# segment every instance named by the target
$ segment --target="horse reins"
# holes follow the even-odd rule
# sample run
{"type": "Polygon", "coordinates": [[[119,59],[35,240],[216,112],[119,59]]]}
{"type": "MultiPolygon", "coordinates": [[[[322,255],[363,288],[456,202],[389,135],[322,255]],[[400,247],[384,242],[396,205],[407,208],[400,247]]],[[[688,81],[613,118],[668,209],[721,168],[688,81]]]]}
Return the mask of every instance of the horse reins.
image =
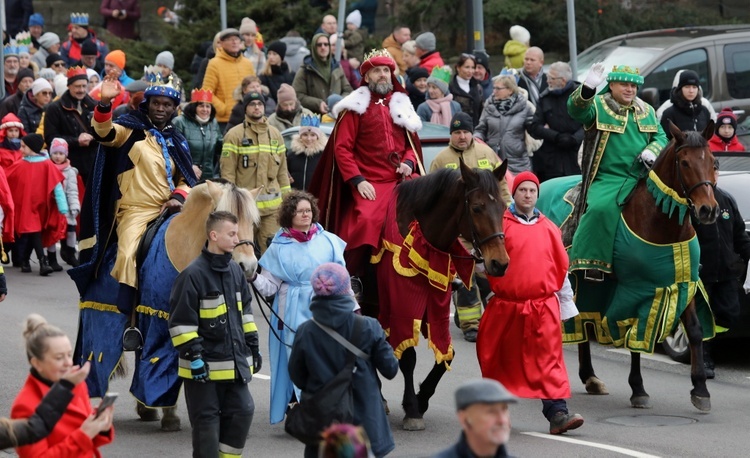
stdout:
{"type": "MultiPolygon", "coordinates": [[[[690,200],[690,195],[698,188],[704,185],[711,187],[715,186],[712,181],[706,180],[698,182],[688,189],[686,187],[679,166],[679,158],[675,156],[675,168],[676,174],[685,198],[688,202],[688,206],[691,210],[695,211],[695,207],[691,199],[690,200]]],[[[681,149],[686,147],[686,145],[681,145],[675,149],[674,154],[676,155],[681,149]]]]}
{"type": "MultiPolygon", "coordinates": [[[[477,263],[484,263],[484,259],[482,254],[481,247],[483,245],[494,238],[498,238],[504,240],[505,236],[504,232],[500,231],[493,233],[482,239],[477,241],[478,236],[472,217],[471,219],[469,204],[469,196],[474,192],[479,191],[478,187],[466,191],[464,202],[464,212],[468,220],[471,231],[471,238],[473,250],[471,257],[477,263]]],[[[453,256],[458,258],[460,256],[453,256]]]]}

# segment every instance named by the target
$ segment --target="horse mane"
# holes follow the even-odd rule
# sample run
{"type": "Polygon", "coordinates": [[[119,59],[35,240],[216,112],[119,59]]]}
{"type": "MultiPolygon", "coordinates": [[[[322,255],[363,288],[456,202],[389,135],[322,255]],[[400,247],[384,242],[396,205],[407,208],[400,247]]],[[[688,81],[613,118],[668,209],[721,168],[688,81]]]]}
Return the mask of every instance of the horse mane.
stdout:
{"type": "Polygon", "coordinates": [[[444,168],[414,180],[403,181],[397,188],[398,196],[399,201],[406,203],[415,209],[430,209],[439,204],[444,194],[454,190],[461,182],[461,172],[455,169],[444,168]]]}
{"type": "MultiPolygon", "coordinates": [[[[685,138],[685,140],[681,147],[694,148],[701,148],[708,147],[708,141],[703,136],[701,132],[693,131],[683,131],[685,138]]],[[[676,145],[677,141],[674,137],[667,145],[659,156],[658,156],[654,166],[663,161],[669,156],[676,151],[676,145]]]]}
{"type": "Polygon", "coordinates": [[[237,216],[239,221],[239,226],[250,226],[257,225],[260,220],[260,215],[253,197],[249,190],[237,186],[230,182],[222,180],[223,181],[216,180],[215,183],[222,188],[223,192],[216,206],[216,211],[227,211],[237,216]]]}

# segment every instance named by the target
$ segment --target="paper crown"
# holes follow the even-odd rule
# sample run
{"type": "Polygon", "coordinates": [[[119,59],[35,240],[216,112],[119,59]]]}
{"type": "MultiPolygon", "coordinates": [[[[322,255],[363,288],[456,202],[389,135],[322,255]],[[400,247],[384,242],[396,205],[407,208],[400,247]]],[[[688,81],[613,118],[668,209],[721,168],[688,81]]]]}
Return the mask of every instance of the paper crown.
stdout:
{"type": "Polygon", "coordinates": [[[11,41],[11,43],[5,46],[4,46],[3,50],[4,58],[13,57],[18,57],[19,51],[17,46],[15,46],[13,41],[11,41]]]}
{"type": "Polygon", "coordinates": [[[15,38],[16,44],[20,47],[24,46],[28,48],[32,45],[32,40],[31,36],[29,32],[19,32],[16,36],[15,38]]]}
{"type": "Polygon", "coordinates": [[[68,79],[78,76],[82,76],[86,77],[87,80],[88,78],[86,68],[82,66],[76,66],[68,69],[66,75],[68,79]]]}
{"type": "Polygon", "coordinates": [[[445,82],[446,84],[450,84],[451,78],[451,72],[449,68],[439,67],[441,66],[435,66],[430,74],[430,78],[434,78],[441,81],[445,82]]]}
{"type": "Polygon", "coordinates": [[[320,126],[320,118],[316,115],[303,115],[301,119],[300,127],[310,127],[319,128],[320,126]]]}
{"type": "Polygon", "coordinates": [[[644,78],[640,74],[639,69],[623,65],[618,66],[614,66],[612,70],[607,77],[607,82],[616,82],[633,83],[637,85],[642,85],[644,82],[644,78]]]}
{"type": "Polygon", "coordinates": [[[499,75],[500,76],[513,76],[517,84],[520,79],[520,74],[518,70],[514,68],[507,68],[507,67],[502,69],[499,75]]]}
{"type": "Polygon", "coordinates": [[[212,90],[202,89],[193,89],[191,93],[191,102],[203,102],[212,103],[213,95],[212,90]]]}
{"type": "Polygon", "coordinates": [[[175,82],[171,73],[165,82],[164,79],[159,68],[153,65],[149,66],[145,66],[143,79],[150,84],[144,93],[144,97],[147,98],[151,96],[163,96],[173,98],[179,105],[181,98],[181,88],[179,83],[175,82]]]}
{"type": "Polygon", "coordinates": [[[82,26],[88,26],[89,22],[89,15],[86,13],[71,13],[70,18],[70,23],[75,25],[82,26]]]}

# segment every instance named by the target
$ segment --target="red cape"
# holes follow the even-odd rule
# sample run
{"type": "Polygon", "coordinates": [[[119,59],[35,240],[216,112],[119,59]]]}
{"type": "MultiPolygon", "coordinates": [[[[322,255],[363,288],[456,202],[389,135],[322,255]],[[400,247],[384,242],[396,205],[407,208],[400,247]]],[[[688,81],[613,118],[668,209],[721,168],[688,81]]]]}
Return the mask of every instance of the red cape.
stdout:
{"type": "Polygon", "coordinates": [[[2,243],[9,243],[14,241],[14,224],[15,205],[13,199],[4,169],[0,166],[0,207],[2,208],[4,215],[2,230],[2,243]]]}

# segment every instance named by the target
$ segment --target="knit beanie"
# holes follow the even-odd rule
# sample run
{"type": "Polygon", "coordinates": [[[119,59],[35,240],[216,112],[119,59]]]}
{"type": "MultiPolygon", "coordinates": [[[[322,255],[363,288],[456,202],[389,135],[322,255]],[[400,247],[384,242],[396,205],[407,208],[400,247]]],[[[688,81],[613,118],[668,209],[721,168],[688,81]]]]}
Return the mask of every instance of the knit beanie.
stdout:
{"type": "Polygon", "coordinates": [[[475,63],[478,65],[482,65],[485,69],[488,75],[492,73],[491,72],[489,65],[489,56],[484,52],[479,51],[474,53],[475,57],[475,63]]]}
{"type": "Polygon", "coordinates": [[[251,19],[247,17],[242,19],[239,29],[240,35],[244,34],[257,33],[257,24],[251,19]]]}
{"type": "Polygon", "coordinates": [[[48,49],[56,44],[60,44],[60,37],[55,33],[51,32],[47,32],[42,34],[38,41],[41,47],[48,49]]]}
{"type": "Polygon", "coordinates": [[[730,124],[734,129],[734,133],[732,136],[736,135],[737,123],[737,118],[733,111],[732,107],[724,107],[717,115],[717,120],[715,128],[716,133],[718,136],[719,128],[723,125],[730,124]]]}
{"type": "Polygon", "coordinates": [[[52,85],[49,82],[49,81],[41,77],[33,82],[31,87],[32,95],[36,96],[36,95],[45,90],[53,91],[52,85]]]}
{"type": "Polygon", "coordinates": [[[297,101],[297,95],[295,89],[290,85],[284,82],[279,88],[277,92],[277,96],[278,106],[285,102],[293,100],[297,101]]]}
{"type": "Polygon", "coordinates": [[[98,56],[98,50],[97,45],[94,41],[90,40],[85,40],[81,45],[81,56],[98,56]]]}
{"type": "Polygon", "coordinates": [[[310,281],[316,296],[327,296],[346,295],[350,293],[351,289],[351,282],[349,274],[345,267],[339,264],[333,263],[324,263],[317,267],[312,274],[310,281]]]}
{"type": "Polygon", "coordinates": [[[174,69],[174,65],[175,61],[174,55],[169,51],[163,51],[157,55],[155,61],[155,65],[160,65],[172,70],[174,69]]]}
{"type": "Polygon", "coordinates": [[[113,50],[105,57],[105,62],[109,62],[117,66],[119,69],[124,70],[126,65],[126,54],[121,50],[113,50]]]}
{"type": "Polygon", "coordinates": [[[358,10],[354,10],[346,17],[345,22],[353,24],[356,28],[360,28],[361,27],[362,19],[362,15],[360,11],[358,10]]]}
{"type": "Polygon", "coordinates": [[[286,43],[279,41],[275,41],[268,45],[267,49],[269,52],[272,51],[276,53],[280,56],[281,60],[284,60],[287,49],[286,43]]]}
{"type": "Polygon", "coordinates": [[[47,68],[52,68],[52,65],[56,62],[60,61],[64,61],[64,60],[61,55],[56,53],[52,53],[47,56],[45,61],[47,68]]]}
{"type": "Polygon", "coordinates": [[[49,149],[50,156],[55,153],[60,152],[64,153],[67,158],[68,154],[68,145],[67,141],[62,138],[54,138],[49,149]]]}
{"type": "Polygon", "coordinates": [[[449,92],[449,85],[451,78],[451,73],[449,67],[441,67],[437,66],[433,68],[432,72],[428,78],[427,81],[428,84],[433,84],[439,88],[446,96],[449,92]]]}
{"type": "Polygon", "coordinates": [[[246,109],[248,105],[251,101],[258,100],[262,102],[265,106],[265,99],[263,95],[261,93],[252,91],[246,94],[243,98],[243,110],[247,110],[246,109]]]}
{"type": "Polygon", "coordinates": [[[513,180],[511,195],[514,196],[516,191],[520,184],[526,181],[532,181],[536,186],[538,192],[540,185],[539,180],[537,176],[533,173],[529,171],[524,171],[515,176],[513,180]]]}
{"type": "Polygon", "coordinates": [[[42,68],[44,69],[40,69],[38,76],[48,81],[53,81],[57,73],[53,70],[49,68],[42,68]]]}
{"type": "Polygon", "coordinates": [[[35,153],[39,155],[44,145],[44,140],[42,136],[33,132],[32,134],[28,134],[20,140],[35,153]]]}
{"type": "Polygon", "coordinates": [[[436,39],[435,35],[431,32],[425,32],[416,37],[415,42],[417,47],[425,51],[430,52],[436,50],[436,39]]]}
{"type": "Polygon", "coordinates": [[[685,86],[690,85],[700,87],[700,82],[698,74],[694,71],[690,70],[685,70],[680,73],[677,89],[681,89],[685,86]]]}
{"type": "Polygon", "coordinates": [[[515,25],[510,28],[510,35],[512,39],[519,42],[523,44],[530,44],[530,32],[524,27],[519,25],[515,25]]]}
{"type": "Polygon", "coordinates": [[[467,131],[473,134],[474,128],[473,121],[470,115],[464,112],[460,111],[454,115],[450,122],[450,132],[451,134],[456,131],[461,130],[467,131]]]}
{"type": "Polygon", "coordinates": [[[16,82],[20,82],[25,78],[31,78],[32,82],[34,79],[34,71],[30,68],[21,68],[18,72],[16,76],[16,82]]]}
{"type": "Polygon", "coordinates": [[[34,26],[40,26],[44,27],[45,23],[43,16],[39,13],[35,13],[31,15],[30,14],[28,25],[29,27],[34,26]]]}
{"type": "Polygon", "coordinates": [[[406,70],[406,73],[410,81],[413,83],[422,78],[429,78],[430,74],[425,68],[417,66],[418,67],[413,67],[406,70]]]}

